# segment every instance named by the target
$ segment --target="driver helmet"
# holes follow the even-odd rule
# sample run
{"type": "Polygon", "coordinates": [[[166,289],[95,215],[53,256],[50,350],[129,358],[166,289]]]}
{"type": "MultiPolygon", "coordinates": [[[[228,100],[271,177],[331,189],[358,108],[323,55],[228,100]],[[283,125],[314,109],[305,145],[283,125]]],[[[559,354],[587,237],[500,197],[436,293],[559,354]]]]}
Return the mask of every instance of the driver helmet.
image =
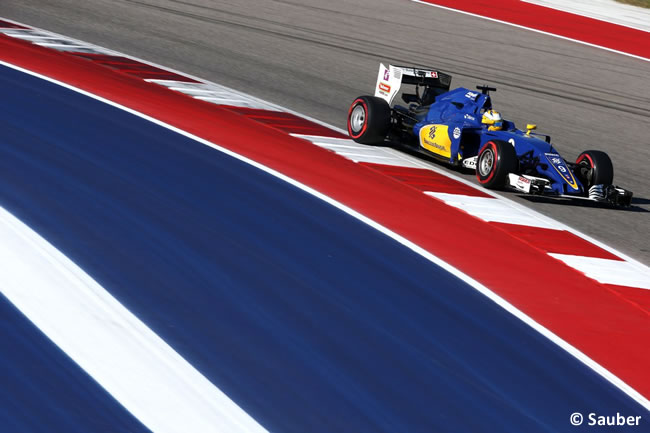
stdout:
{"type": "Polygon", "coordinates": [[[483,114],[482,120],[482,124],[487,125],[489,131],[497,131],[502,130],[503,126],[503,120],[499,112],[491,109],[490,110],[486,110],[483,114]]]}

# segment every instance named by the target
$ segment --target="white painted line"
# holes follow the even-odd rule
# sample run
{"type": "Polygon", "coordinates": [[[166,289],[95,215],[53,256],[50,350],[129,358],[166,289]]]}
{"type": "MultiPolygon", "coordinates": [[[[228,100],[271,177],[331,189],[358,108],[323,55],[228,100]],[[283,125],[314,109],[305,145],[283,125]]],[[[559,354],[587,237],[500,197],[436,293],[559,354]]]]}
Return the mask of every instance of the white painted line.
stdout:
{"type": "Polygon", "coordinates": [[[342,156],[350,159],[354,159],[358,162],[362,162],[383,161],[392,160],[392,157],[382,156],[378,155],[374,153],[366,154],[367,153],[344,152],[336,152],[342,156]]]}
{"type": "Polygon", "coordinates": [[[346,139],[331,137],[316,136],[297,134],[294,133],[289,135],[307,140],[318,146],[332,151],[355,162],[367,162],[401,167],[416,168],[421,168],[419,164],[413,163],[414,159],[392,148],[380,147],[375,147],[359,144],[350,139],[346,139]],[[352,149],[357,152],[349,152],[344,149],[352,149]]]}
{"type": "Polygon", "coordinates": [[[0,285],[2,294],[47,336],[121,404],[154,433],[207,432],[267,432],[263,428],[89,276],[65,256],[36,233],[4,209],[0,208],[0,285]]]}
{"type": "Polygon", "coordinates": [[[32,41],[60,40],[62,39],[56,36],[43,35],[36,33],[5,33],[9,36],[19,39],[23,39],[31,42],[32,41]]]}
{"type": "Polygon", "coordinates": [[[518,209],[502,201],[491,198],[462,195],[427,191],[425,194],[435,197],[443,201],[447,204],[465,211],[471,215],[488,222],[495,222],[521,225],[551,229],[558,229],[557,226],[526,212],[522,212],[518,209]]]}
{"type": "Polygon", "coordinates": [[[285,175],[264,165],[204,139],[144,114],[78,88],[48,77],[0,60],[0,64],[56,84],[110,105],[194,140],[257,168],[290,184],[320,199],[386,235],[430,261],[444,269],[471,286],[511,314],[535,330],[584,364],[645,408],[650,410],[650,401],[633,388],[585,354],[543,326],[488,288],[451,265],[414,243],[367,217],[324,194],[285,175]]]}
{"type": "Polygon", "coordinates": [[[557,38],[574,42],[584,45],[605,50],[641,60],[650,62],[650,58],[647,58],[617,50],[579,40],[566,37],[532,28],[484,16],[464,11],[430,3],[422,0],[411,0],[411,1],[425,5],[459,13],[466,15],[484,19],[489,21],[496,22],[514,27],[550,36],[557,38]]]}
{"type": "Polygon", "coordinates": [[[604,284],[608,284],[632,287],[650,290],[650,272],[642,273],[631,264],[627,262],[608,259],[550,253],[549,255],[561,261],[583,273],[588,277],[604,284]]]}
{"type": "MultiPolygon", "coordinates": [[[[158,84],[167,87],[172,90],[186,94],[195,98],[220,105],[226,105],[266,110],[271,111],[281,111],[272,105],[251,97],[240,92],[212,83],[207,83],[203,82],[197,83],[189,83],[180,81],[166,80],[148,79],[146,81],[158,84]]],[[[160,68],[166,70],[165,68],[160,68]]]]}
{"type": "Polygon", "coordinates": [[[337,150],[335,149],[356,149],[354,150],[360,149],[359,146],[350,145],[338,144],[333,144],[314,142],[315,145],[335,151],[337,150]]]}
{"type": "Polygon", "coordinates": [[[341,150],[336,152],[342,156],[346,156],[366,158],[392,159],[392,157],[383,155],[377,152],[367,151],[362,150],[358,149],[354,149],[350,150],[341,150]]]}
{"type": "Polygon", "coordinates": [[[70,50],[83,49],[84,47],[85,46],[72,45],[64,43],[60,43],[40,42],[35,42],[36,45],[42,46],[44,47],[57,49],[61,48],[66,50],[70,50]]]}
{"type": "Polygon", "coordinates": [[[212,103],[219,105],[239,107],[258,109],[261,109],[267,111],[274,111],[265,109],[267,108],[261,107],[255,103],[240,99],[230,99],[222,97],[192,96],[196,99],[212,103]]]}
{"type": "MultiPolygon", "coordinates": [[[[172,90],[195,96],[208,96],[214,93],[213,91],[207,89],[193,88],[172,87],[168,87],[172,90]]],[[[153,82],[155,81],[153,80],[149,80],[153,82]]]]}
{"type": "Polygon", "coordinates": [[[331,137],[308,135],[295,133],[291,133],[290,135],[299,138],[304,139],[318,145],[328,144],[335,145],[343,145],[352,146],[358,148],[371,148],[366,145],[359,144],[348,138],[343,138],[331,137]]]}

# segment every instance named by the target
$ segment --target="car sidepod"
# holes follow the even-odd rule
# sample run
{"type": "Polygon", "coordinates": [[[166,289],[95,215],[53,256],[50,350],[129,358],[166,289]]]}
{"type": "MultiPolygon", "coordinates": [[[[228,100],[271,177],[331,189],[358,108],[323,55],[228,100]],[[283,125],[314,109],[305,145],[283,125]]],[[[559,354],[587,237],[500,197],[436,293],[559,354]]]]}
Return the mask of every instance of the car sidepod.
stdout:
{"type": "Polygon", "coordinates": [[[436,157],[444,160],[453,165],[457,165],[462,158],[460,151],[462,131],[463,126],[459,124],[429,124],[420,126],[417,132],[420,147],[436,157]]]}

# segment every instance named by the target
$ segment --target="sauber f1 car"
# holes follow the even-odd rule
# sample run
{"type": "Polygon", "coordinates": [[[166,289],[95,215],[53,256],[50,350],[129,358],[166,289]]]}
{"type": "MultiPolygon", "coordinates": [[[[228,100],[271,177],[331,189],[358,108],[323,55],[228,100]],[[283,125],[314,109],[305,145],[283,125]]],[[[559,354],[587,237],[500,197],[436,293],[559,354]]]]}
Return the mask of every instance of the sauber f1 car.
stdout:
{"type": "Polygon", "coordinates": [[[374,96],[361,96],[355,99],[348,112],[348,132],[352,139],[359,143],[374,145],[386,143],[398,143],[415,151],[426,154],[454,166],[474,170],[480,184],[489,189],[514,189],[522,193],[586,199],[621,206],[630,206],[633,193],[613,184],[613,168],[611,160],[604,151],[590,150],[581,153],[574,163],[565,161],[551,144],[550,136],[535,133],[536,125],[528,124],[526,132],[516,128],[513,122],[505,120],[493,109],[490,94],[495,88],[477,85],[477,91],[461,88],[450,90],[451,76],[437,70],[395,66],[384,67],[383,63],[380,67],[374,96]],[[391,105],[403,84],[416,86],[414,93],[402,92],[401,98],[407,105],[391,105]]]}

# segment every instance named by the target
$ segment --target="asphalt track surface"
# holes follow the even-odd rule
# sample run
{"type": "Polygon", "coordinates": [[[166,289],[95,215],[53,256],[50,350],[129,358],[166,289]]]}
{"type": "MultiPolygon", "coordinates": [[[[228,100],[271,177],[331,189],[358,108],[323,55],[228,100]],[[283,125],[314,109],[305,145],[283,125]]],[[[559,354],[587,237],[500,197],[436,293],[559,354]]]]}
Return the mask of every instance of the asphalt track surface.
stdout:
{"type": "MultiPolygon", "coordinates": [[[[268,430],[297,432],[360,431],[574,431],[567,419],[571,411],[642,414],[643,409],[607,381],[460,280],[395,241],[301,190],[220,152],[100,102],[5,67],[0,67],[2,127],[0,203],[74,261],[268,430]],[[101,137],[95,131],[108,127],[101,137]]],[[[1,297],[3,368],[13,373],[0,396],[2,425],[12,422],[19,431],[147,431],[1,297]]]]}
{"type": "Polygon", "coordinates": [[[0,5],[0,15],[120,51],[235,88],[344,128],[348,105],[356,95],[373,93],[378,63],[431,65],[454,75],[453,85],[470,87],[486,83],[499,87],[493,98],[496,108],[521,127],[531,122],[539,125],[539,131],[553,136],[555,145],[569,161],[585,149],[607,150],[615,165],[615,182],[635,192],[634,206],[627,211],[542,199],[530,199],[506,192],[507,196],[555,218],[649,265],[650,259],[650,139],[648,135],[650,112],[649,62],[461,14],[403,0],[318,1],[314,0],[279,1],[275,0],[220,1],[196,0],[85,0],[4,0],[0,5]]]}

